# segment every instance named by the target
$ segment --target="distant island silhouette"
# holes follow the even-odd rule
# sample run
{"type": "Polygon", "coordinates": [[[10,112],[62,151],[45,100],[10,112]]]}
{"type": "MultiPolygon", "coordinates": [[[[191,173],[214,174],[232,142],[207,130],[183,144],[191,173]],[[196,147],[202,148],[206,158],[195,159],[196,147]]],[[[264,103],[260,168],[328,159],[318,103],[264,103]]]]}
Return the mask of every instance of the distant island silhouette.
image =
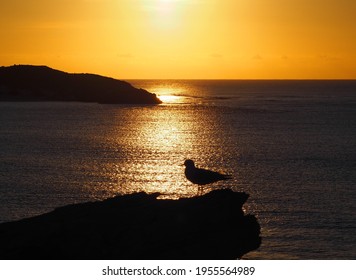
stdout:
{"type": "Polygon", "coordinates": [[[50,68],[46,66],[20,65],[5,67],[0,67],[0,101],[55,101],[92,102],[108,104],[158,104],[162,103],[155,94],[149,92],[143,89],[137,89],[127,82],[94,74],[72,74],[50,68]]]}

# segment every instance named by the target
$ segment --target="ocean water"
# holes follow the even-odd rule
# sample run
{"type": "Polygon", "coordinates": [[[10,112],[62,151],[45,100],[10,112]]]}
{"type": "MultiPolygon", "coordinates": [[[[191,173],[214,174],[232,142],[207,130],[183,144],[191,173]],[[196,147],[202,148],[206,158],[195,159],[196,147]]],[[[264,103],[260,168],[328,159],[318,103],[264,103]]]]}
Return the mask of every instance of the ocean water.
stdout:
{"type": "Polygon", "coordinates": [[[132,84],[158,94],[165,104],[154,106],[108,105],[77,103],[43,102],[23,103],[1,102],[0,108],[0,222],[12,221],[50,211],[57,207],[73,203],[102,199],[116,195],[141,191],[162,193],[161,199],[170,198],[189,197],[197,195],[197,188],[185,179],[183,161],[188,158],[194,159],[197,166],[221,171],[232,175],[234,179],[205,188],[205,192],[218,188],[228,188],[249,193],[250,197],[244,208],[246,213],[256,215],[262,228],[262,244],[259,249],[246,255],[246,259],[356,259],[356,81],[281,81],[131,80],[132,84]]]}

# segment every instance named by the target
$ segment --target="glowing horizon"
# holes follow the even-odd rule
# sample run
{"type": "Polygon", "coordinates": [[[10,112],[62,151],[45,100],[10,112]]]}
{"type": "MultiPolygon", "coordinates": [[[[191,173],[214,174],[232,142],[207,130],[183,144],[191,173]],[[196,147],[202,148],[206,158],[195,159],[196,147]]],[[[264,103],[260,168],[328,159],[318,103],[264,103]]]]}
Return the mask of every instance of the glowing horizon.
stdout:
{"type": "Polygon", "coordinates": [[[356,79],[356,22],[354,18],[356,2],[349,0],[330,1],[312,0],[293,0],[289,1],[275,0],[266,1],[248,0],[133,0],[21,0],[7,1],[1,0],[0,34],[3,42],[0,46],[0,66],[18,64],[46,65],[50,67],[68,72],[89,72],[121,79],[331,79],[356,79]]]}

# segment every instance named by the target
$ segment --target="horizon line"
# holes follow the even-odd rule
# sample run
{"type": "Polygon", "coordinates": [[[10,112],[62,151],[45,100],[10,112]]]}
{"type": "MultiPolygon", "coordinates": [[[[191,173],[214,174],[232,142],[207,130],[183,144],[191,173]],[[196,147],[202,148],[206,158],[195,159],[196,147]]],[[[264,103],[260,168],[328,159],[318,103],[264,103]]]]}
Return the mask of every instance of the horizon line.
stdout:
{"type": "Polygon", "coordinates": [[[356,78],[120,78],[118,79],[127,80],[177,80],[175,81],[184,80],[193,80],[197,81],[201,80],[202,81],[206,80],[227,81],[356,81],[356,78]]]}
{"type": "Polygon", "coordinates": [[[60,70],[57,68],[43,64],[19,64],[5,65],[0,65],[0,67],[23,66],[30,66],[47,67],[51,69],[60,71],[65,72],[71,74],[92,74],[115,79],[122,80],[177,80],[175,81],[182,80],[187,80],[187,81],[191,80],[200,81],[198,80],[204,81],[209,80],[214,81],[356,81],[356,77],[354,78],[237,78],[239,77],[233,78],[144,78],[146,77],[138,78],[140,77],[134,78],[130,77],[130,78],[110,76],[106,76],[108,75],[94,72],[70,72],[67,70],[60,70]]]}

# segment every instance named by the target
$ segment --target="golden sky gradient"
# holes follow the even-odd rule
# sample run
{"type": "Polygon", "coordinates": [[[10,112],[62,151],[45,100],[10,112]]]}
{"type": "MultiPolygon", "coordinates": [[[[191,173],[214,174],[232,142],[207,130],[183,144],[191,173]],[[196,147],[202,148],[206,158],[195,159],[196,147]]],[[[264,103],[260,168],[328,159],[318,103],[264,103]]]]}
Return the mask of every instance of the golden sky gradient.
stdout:
{"type": "Polygon", "coordinates": [[[356,0],[350,0],[0,0],[0,65],[27,64],[44,65],[70,72],[89,72],[124,79],[156,78],[249,79],[356,79],[356,0]]]}

